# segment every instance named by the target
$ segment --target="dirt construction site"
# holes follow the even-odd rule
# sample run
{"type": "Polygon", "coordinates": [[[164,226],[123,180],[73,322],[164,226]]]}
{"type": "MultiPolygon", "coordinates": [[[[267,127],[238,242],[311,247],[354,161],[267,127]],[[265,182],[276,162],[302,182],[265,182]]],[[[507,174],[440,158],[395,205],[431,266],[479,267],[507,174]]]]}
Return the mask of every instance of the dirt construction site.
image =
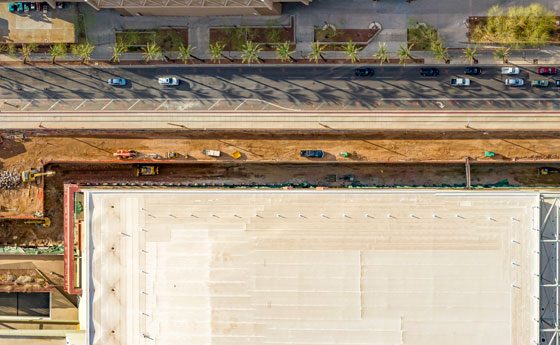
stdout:
{"type": "Polygon", "coordinates": [[[274,188],[378,188],[382,187],[417,188],[443,187],[454,188],[555,188],[560,181],[560,151],[560,134],[549,132],[487,132],[471,130],[460,132],[345,132],[336,131],[289,133],[190,131],[149,133],[143,132],[116,133],[102,132],[3,132],[0,142],[0,172],[11,172],[18,175],[30,169],[53,171],[55,176],[39,178],[35,181],[0,188],[0,243],[5,246],[38,247],[60,245],[63,240],[63,184],[70,183],[108,188],[148,188],[153,185],[174,188],[236,188],[251,187],[274,188]],[[137,169],[141,164],[157,166],[158,176],[137,176],[137,169]],[[299,153],[301,149],[316,149],[325,151],[324,158],[302,158],[299,153]],[[136,156],[130,159],[120,159],[113,154],[119,150],[135,150],[136,156]],[[34,223],[33,219],[49,217],[50,226],[34,223]],[[221,151],[219,158],[204,154],[203,150],[221,151]],[[548,167],[553,174],[541,175],[537,170],[548,167]],[[168,159],[169,151],[177,154],[168,159]]]}

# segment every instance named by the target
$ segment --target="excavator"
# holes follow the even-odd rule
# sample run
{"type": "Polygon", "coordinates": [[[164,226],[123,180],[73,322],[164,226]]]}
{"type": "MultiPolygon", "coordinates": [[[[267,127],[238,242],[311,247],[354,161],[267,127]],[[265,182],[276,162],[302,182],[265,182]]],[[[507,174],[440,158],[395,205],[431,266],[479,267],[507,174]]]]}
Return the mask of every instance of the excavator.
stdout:
{"type": "Polygon", "coordinates": [[[21,176],[22,182],[32,182],[36,180],[39,177],[45,176],[45,177],[54,175],[55,173],[54,171],[40,172],[39,170],[35,169],[32,169],[21,172],[21,176]]]}

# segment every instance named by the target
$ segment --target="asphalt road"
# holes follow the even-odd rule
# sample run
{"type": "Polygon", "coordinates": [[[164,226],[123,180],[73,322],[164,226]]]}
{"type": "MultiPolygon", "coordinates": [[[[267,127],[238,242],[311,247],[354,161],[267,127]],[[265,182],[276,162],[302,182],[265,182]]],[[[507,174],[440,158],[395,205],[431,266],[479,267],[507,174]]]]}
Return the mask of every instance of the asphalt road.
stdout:
{"type": "MultiPolygon", "coordinates": [[[[500,66],[483,66],[483,75],[469,77],[473,85],[463,88],[449,86],[450,77],[463,75],[463,66],[440,67],[440,75],[436,77],[420,77],[420,66],[375,66],[375,77],[354,77],[354,66],[300,66],[280,67],[266,66],[244,67],[192,67],[180,65],[174,66],[110,67],[106,68],[57,66],[50,68],[19,68],[3,67],[0,73],[0,99],[5,101],[12,99],[193,99],[204,101],[222,99],[228,100],[257,99],[288,109],[331,110],[350,110],[395,109],[412,110],[421,109],[470,110],[474,109],[497,110],[533,110],[537,109],[560,110],[560,88],[553,86],[546,88],[535,88],[530,86],[530,80],[544,78],[533,73],[536,67],[529,69],[522,67],[521,77],[527,81],[526,86],[518,88],[506,87],[503,81],[505,77],[500,74],[500,66]],[[161,87],[156,80],[157,76],[177,76],[183,83],[177,87],[161,87]],[[113,77],[124,77],[130,81],[126,87],[112,87],[107,84],[107,79],[113,77]]],[[[237,107],[240,103],[233,103],[230,107],[237,107]]],[[[227,106],[221,110],[229,110],[227,106]]]]}

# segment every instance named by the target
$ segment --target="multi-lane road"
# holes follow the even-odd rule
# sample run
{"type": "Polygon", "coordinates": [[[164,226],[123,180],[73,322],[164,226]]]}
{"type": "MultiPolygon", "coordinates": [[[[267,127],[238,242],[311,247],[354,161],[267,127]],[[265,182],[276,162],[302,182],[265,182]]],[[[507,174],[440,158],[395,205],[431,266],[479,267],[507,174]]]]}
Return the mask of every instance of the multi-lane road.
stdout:
{"type": "MultiPolygon", "coordinates": [[[[451,110],[481,109],[494,110],[529,110],[545,107],[552,110],[558,109],[554,103],[560,100],[560,89],[556,87],[534,88],[529,85],[519,88],[506,87],[503,82],[505,77],[500,74],[500,66],[483,66],[483,75],[471,77],[472,85],[464,88],[450,87],[450,77],[463,75],[463,67],[442,67],[438,77],[420,77],[418,66],[374,66],[376,72],[374,77],[355,77],[353,66],[334,66],[323,67],[310,65],[306,66],[272,67],[195,67],[175,66],[94,68],[96,67],[3,68],[0,73],[0,99],[49,99],[56,100],[79,99],[128,100],[177,99],[199,101],[211,104],[213,100],[260,100],[287,110],[366,110],[370,109],[385,110],[395,109],[412,110],[428,108],[451,110]],[[176,76],[184,82],[178,87],[161,87],[156,83],[157,76],[176,76]],[[130,81],[127,86],[116,88],[106,84],[109,77],[123,77],[130,81]]],[[[522,68],[521,76],[527,80],[542,78],[534,73],[534,69],[522,68]]]]}
{"type": "MultiPolygon", "coordinates": [[[[553,85],[547,88],[530,87],[530,80],[546,78],[535,74],[536,66],[522,67],[520,76],[526,80],[526,86],[518,88],[504,86],[505,76],[500,74],[500,66],[482,66],[483,74],[471,77],[470,87],[451,87],[450,78],[463,75],[464,66],[442,66],[438,77],[421,77],[419,66],[371,66],[376,69],[374,77],[356,77],[353,70],[358,66],[230,66],[145,66],[136,67],[71,67],[65,66],[18,68],[5,67],[0,70],[0,126],[7,128],[84,128],[171,128],[175,127],[200,128],[235,128],[308,129],[327,128],[370,129],[391,128],[396,129],[431,128],[447,129],[464,128],[470,125],[487,128],[528,129],[560,129],[560,88],[553,85]],[[156,82],[159,76],[176,76],[183,82],[177,87],[163,87],[156,82]],[[106,80],[113,77],[124,77],[130,82],[124,87],[109,86],[106,80]],[[489,112],[478,116],[482,111],[489,112]]],[[[560,75],[546,79],[560,79],[560,75]]]]}

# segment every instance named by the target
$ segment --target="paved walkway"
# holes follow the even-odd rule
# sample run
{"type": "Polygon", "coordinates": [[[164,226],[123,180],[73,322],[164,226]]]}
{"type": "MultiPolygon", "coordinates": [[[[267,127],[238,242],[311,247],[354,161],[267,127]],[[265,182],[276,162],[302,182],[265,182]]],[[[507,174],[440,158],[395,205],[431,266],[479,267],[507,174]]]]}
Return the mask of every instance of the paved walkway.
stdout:
{"type": "Polygon", "coordinates": [[[93,112],[76,114],[72,112],[45,113],[41,112],[23,114],[4,112],[0,113],[0,127],[6,129],[118,129],[122,130],[135,129],[224,129],[249,130],[253,129],[268,130],[316,130],[320,129],[343,130],[521,130],[539,130],[556,131],[560,130],[560,112],[478,112],[453,112],[423,113],[411,112],[349,112],[305,112],[297,113],[275,112],[246,112],[242,113],[232,112],[137,112],[133,113],[119,112],[93,112]]]}
{"type": "MultiPolygon", "coordinates": [[[[130,29],[152,29],[164,26],[181,27],[189,27],[189,42],[195,49],[195,56],[208,59],[209,28],[219,26],[252,26],[285,25],[289,23],[290,17],[294,16],[296,23],[296,58],[306,59],[314,37],[314,27],[330,23],[339,28],[366,28],[373,22],[381,23],[383,29],[373,41],[359,54],[360,58],[371,58],[378,48],[380,42],[386,43],[393,56],[402,44],[406,44],[406,30],[409,23],[424,22],[437,27],[450,47],[461,48],[467,46],[465,21],[468,16],[484,15],[493,2],[474,0],[419,0],[408,3],[403,0],[380,1],[362,0],[317,0],[307,6],[299,3],[285,3],[282,16],[264,16],[244,17],[238,16],[216,17],[180,17],[120,16],[116,11],[108,10],[96,11],[86,4],[78,4],[79,11],[83,14],[88,40],[96,45],[93,59],[106,60],[111,58],[111,49],[115,42],[115,31],[130,29]]],[[[531,64],[535,58],[541,63],[560,63],[560,47],[549,47],[544,49],[513,52],[510,61],[517,64],[531,64]]],[[[525,5],[537,2],[560,14],[560,0],[500,0],[500,6],[525,5]]],[[[492,53],[479,53],[479,62],[484,64],[495,63],[492,53]]],[[[430,52],[414,52],[415,57],[423,57],[428,64],[437,63],[430,52]]],[[[451,52],[452,58],[451,63],[465,63],[460,50],[451,52]]],[[[346,58],[343,52],[324,52],[326,58],[346,58]]],[[[35,54],[33,60],[50,60],[48,54],[35,54]]],[[[128,54],[121,60],[129,60],[142,58],[140,54],[128,54]]],[[[275,52],[261,52],[264,59],[276,58],[275,52]]],[[[2,55],[0,60],[9,60],[13,58],[2,55]]],[[[239,53],[231,53],[231,57],[239,57],[239,53]]]]}
{"type": "MultiPolygon", "coordinates": [[[[218,26],[269,25],[273,22],[287,24],[291,15],[296,17],[296,33],[297,51],[294,55],[298,58],[306,58],[314,37],[313,31],[315,26],[331,23],[340,28],[367,28],[371,22],[380,22],[383,29],[370,45],[360,54],[362,58],[372,56],[377,49],[379,41],[387,43],[389,50],[395,53],[401,45],[406,43],[406,28],[410,22],[425,22],[439,28],[448,46],[461,48],[467,46],[465,21],[468,16],[485,15],[489,7],[496,2],[473,0],[419,0],[408,3],[404,1],[338,0],[316,0],[307,6],[299,3],[285,3],[282,16],[262,17],[242,17],[238,16],[218,17],[124,17],[111,10],[96,12],[90,7],[84,4],[80,8],[85,16],[89,39],[98,46],[94,58],[107,59],[111,56],[110,50],[114,42],[114,30],[157,28],[163,23],[167,26],[189,27],[189,36],[190,44],[195,47],[195,55],[208,59],[208,27],[218,26]]],[[[525,5],[537,2],[560,14],[560,0],[500,0],[500,6],[525,5]]],[[[541,53],[524,53],[531,63],[534,55],[546,62],[560,62],[560,55],[558,49],[550,51],[545,50],[541,53]]],[[[345,56],[339,53],[329,52],[324,54],[332,58],[345,56]]],[[[486,63],[495,62],[489,53],[489,60],[481,55],[480,61],[486,63]]],[[[264,52],[263,57],[276,57],[274,52],[264,52]]],[[[433,63],[429,53],[424,55],[428,62],[433,63]]]]}

